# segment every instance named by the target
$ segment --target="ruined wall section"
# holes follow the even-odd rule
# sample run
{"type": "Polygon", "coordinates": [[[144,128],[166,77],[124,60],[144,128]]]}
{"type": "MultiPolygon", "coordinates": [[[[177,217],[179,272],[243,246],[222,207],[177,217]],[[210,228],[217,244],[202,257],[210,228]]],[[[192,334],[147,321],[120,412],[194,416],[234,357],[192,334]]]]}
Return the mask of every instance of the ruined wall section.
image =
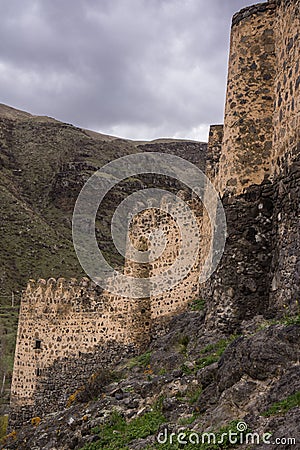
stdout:
{"type": "Polygon", "coordinates": [[[77,357],[82,353],[93,353],[96,347],[108,341],[113,340],[117,342],[128,343],[131,339],[127,326],[128,304],[125,299],[109,294],[85,278],[78,284],[77,280],[51,279],[47,281],[40,279],[37,283],[30,281],[22,300],[20,314],[11,393],[11,406],[34,404],[34,398],[37,382],[43,378],[45,369],[49,367],[58,359],[77,357]]]}
{"type": "MultiPolygon", "coordinates": [[[[30,281],[22,298],[11,392],[11,413],[12,423],[18,424],[30,416],[33,411],[45,412],[52,410],[54,403],[45,399],[49,397],[51,390],[55,389],[55,404],[63,406],[67,395],[86,380],[105,361],[111,361],[116,353],[115,348],[123,348],[122,353],[140,350],[148,344],[151,336],[157,332],[157,323],[167,321],[176,313],[183,311],[188,303],[196,297],[198,290],[198,254],[192,272],[176,286],[155,297],[150,294],[140,298],[123,297],[110,294],[87,279],[77,280],[54,279],[34,281],[30,281]]],[[[131,231],[132,241],[136,248],[144,251],[156,244],[144,238],[153,226],[162,230],[166,237],[166,248],[161,257],[152,264],[133,263],[126,259],[125,274],[138,278],[146,278],[169,268],[178,256],[181,242],[176,221],[171,218],[173,214],[176,218],[183,211],[172,211],[168,213],[153,209],[137,216],[131,231]]],[[[188,203],[195,208],[194,200],[189,198],[188,203]]],[[[197,211],[199,220],[201,211],[197,211]]],[[[188,242],[192,246],[197,242],[188,242]]]]}
{"type": "MultiPolygon", "coordinates": [[[[180,253],[182,246],[181,230],[176,219],[180,218],[186,227],[190,226],[184,211],[179,207],[170,206],[167,201],[162,200],[162,209],[153,208],[138,214],[134,219],[130,231],[130,240],[138,250],[148,251],[151,259],[157,248],[157,243],[154,236],[149,239],[145,238],[150,233],[160,231],[165,239],[165,247],[161,255],[148,264],[130,262],[128,252],[125,267],[125,274],[137,277],[156,277],[162,274],[168,274],[170,287],[164,284],[160,286],[157,282],[153,280],[150,287],[149,298],[145,297],[132,302],[135,316],[137,307],[145,317],[150,314],[150,328],[147,319],[140,340],[145,339],[145,331],[149,333],[148,337],[153,336],[168,322],[173,315],[182,312],[190,302],[197,298],[199,290],[199,270],[200,254],[197,253],[194,263],[188,275],[183,275],[180,271],[180,263],[177,273],[181,281],[172,287],[172,278],[170,270],[176,261],[182,261],[182,268],[186,267],[185,252],[180,253]],[[162,288],[161,294],[153,295],[153,289],[162,288]]],[[[190,193],[182,190],[176,195],[184,201],[194,213],[200,230],[202,216],[202,204],[192,197],[190,193]]],[[[187,245],[197,247],[199,235],[193,239],[187,245]]]]}
{"type": "Polygon", "coordinates": [[[34,401],[30,404],[26,403],[12,404],[10,409],[9,420],[10,428],[13,429],[17,428],[34,417],[42,417],[46,414],[63,410],[71,403],[74,398],[95,376],[103,371],[108,375],[113,372],[116,365],[123,358],[131,358],[137,355],[138,351],[137,347],[132,344],[129,345],[114,341],[109,341],[95,346],[93,352],[86,353],[84,352],[73,355],[66,356],[55,360],[51,365],[44,368],[41,376],[37,377],[37,380],[34,395],[34,401]]]}
{"type": "MultiPolygon", "coordinates": [[[[208,281],[200,286],[201,297],[206,300],[206,324],[208,328],[217,328],[229,333],[239,331],[241,322],[259,314],[265,314],[268,307],[268,296],[270,281],[268,273],[272,256],[271,222],[273,202],[273,186],[269,182],[247,188],[246,193],[239,195],[228,195],[228,193],[223,196],[223,206],[225,211],[227,223],[227,237],[225,249],[222,259],[216,271],[208,281]]],[[[214,186],[219,176],[220,156],[222,152],[223,138],[223,126],[211,126],[208,148],[208,161],[206,174],[214,186]]],[[[211,222],[206,211],[203,213],[203,226],[201,247],[205,247],[207,252],[212,247],[212,256],[214,253],[215,244],[212,239],[211,222]]],[[[216,216],[218,205],[212,206],[212,219],[216,216]]]]}
{"type": "Polygon", "coordinates": [[[256,184],[261,184],[264,179],[269,176],[272,150],[275,64],[275,45],[274,36],[275,4],[271,2],[256,5],[241,11],[234,16],[232,26],[226,103],[225,112],[223,145],[217,186],[221,194],[228,193],[238,195],[251,185],[256,184]]]}
{"type": "Polygon", "coordinates": [[[206,166],[205,174],[213,184],[215,183],[219,172],[220,157],[221,157],[223,139],[224,135],[224,125],[210,125],[209,135],[208,146],[206,166]]]}
{"type": "MultiPolygon", "coordinates": [[[[124,274],[135,279],[132,285],[132,289],[135,293],[140,292],[140,298],[130,298],[129,303],[127,325],[130,330],[130,334],[135,343],[136,341],[141,349],[146,346],[149,342],[151,334],[151,313],[150,290],[139,287],[139,280],[147,279],[149,277],[151,268],[149,263],[135,258],[129,246],[129,242],[134,249],[144,253],[148,253],[150,243],[147,236],[153,228],[155,219],[155,213],[153,209],[140,212],[133,216],[127,235],[127,244],[124,270],[124,274]]],[[[147,262],[148,258],[146,254],[147,262]]]]}
{"type": "Polygon", "coordinates": [[[223,202],[227,223],[227,238],[224,252],[220,263],[212,277],[205,284],[201,290],[203,298],[207,300],[206,324],[208,328],[217,328],[229,333],[240,331],[240,327],[243,320],[249,320],[258,315],[266,315],[269,306],[270,268],[274,244],[272,226],[273,202],[273,185],[267,182],[257,186],[248,188],[246,193],[239,196],[224,196],[223,202]]]}
{"type": "Polygon", "coordinates": [[[273,235],[273,239],[275,246],[273,254],[271,270],[272,280],[270,290],[270,310],[273,316],[278,315],[295,314],[299,313],[300,280],[300,254],[299,250],[300,234],[300,153],[298,149],[298,154],[293,155],[293,161],[287,161],[282,167],[281,172],[277,179],[274,196],[276,200],[274,214],[273,235]]]}
{"type": "MultiPolygon", "coordinates": [[[[191,268],[188,274],[184,275],[183,270],[186,266],[187,262],[185,259],[186,255],[183,248],[182,253],[182,240],[181,231],[176,220],[181,217],[185,227],[191,226],[183,210],[179,207],[170,207],[167,214],[160,214],[157,218],[157,224],[166,236],[166,251],[151,266],[151,277],[156,276],[164,272],[170,274],[170,288],[165,290],[159,295],[151,296],[151,314],[154,324],[162,319],[169,320],[174,314],[178,314],[186,309],[187,305],[199,296],[199,287],[200,253],[201,248],[199,248],[191,268]],[[180,263],[177,273],[179,276],[180,282],[171,287],[172,277],[170,273],[170,269],[176,261],[180,263]]],[[[202,218],[202,204],[192,194],[187,191],[180,191],[177,195],[182,199],[194,214],[198,228],[198,238],[196,232],[192,237],[191,241],[187,243],[188,247],[197,248],[202,218]]],[[[153,288],[158,286],[152,284],[153,288]]],[[[166,209],[169,206],[165,204],[166,209]]]]}
{"type": "MultiPolygon", "coordinates": [[[[212,233],[212,226],[211,219],[214,221],[217,213],[217,204],[212,204],[212,202],[209,198],[209,189],[205,185],[204,192],[204,200],[205,204],[209,200],[211,217],[208,215],[208,211],[203,206],[203,213],[201,223],[201,243],[200,266],[202,267],[206,264],[212,264],[214,245],[212,233]],[[210,262],[205,260],[210,256],[210,262]],[[211,249],[212,253],[210,255],[211,249]]],[[[224,129],[223,125],[212,125],[210,128],[208,145],[206,169],[205,175],[206,175],[213,186],[215,186],[219,171],[219,166],[223,140],[223,135],[224,129]]],[[[202,290],[204,286],[200,286],[200,290],[202,290]]]]}

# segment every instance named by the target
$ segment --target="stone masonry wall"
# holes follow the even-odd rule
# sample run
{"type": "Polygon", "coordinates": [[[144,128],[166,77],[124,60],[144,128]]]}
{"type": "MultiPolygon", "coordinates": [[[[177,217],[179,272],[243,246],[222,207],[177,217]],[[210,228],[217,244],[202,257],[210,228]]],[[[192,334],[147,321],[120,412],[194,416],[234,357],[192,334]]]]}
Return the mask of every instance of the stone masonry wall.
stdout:
{"type": "Polygon", "coordinates": [[[272,163],[276,202],[274,217],[274,236],[275,246],[272,264],[272,281],[270,299],[270,308],[273,312],[280,311],[284,313],[298,311],[300,268],[299,241],[300,220],[299,201],[300,195],[299,184],[300,172],[300,77],[300,0],[286,1],[277,1],[277,15],[275,33],[276,54],[275,105],[273,121],[274,129],[272,163]]]}
{"type": "Polygon", "coordinates": [[[77,393],[91,380],[102,371],[108,375],[113,371],[115,366],[119,360],[125,357],[134,357],[138,352],[137,347],[131,344],[127,345],[112,340],[95,346],[92,352],[79,352],[73,355],[66,353],[66,356],[59,357],[49,366],[44,367],[42,375],[37,378],[33,401],[28,404],[28,402],[16,405],[12,404],[9,417],[10,427],[12,429],[16,428],[33,417],[42,417],[47,413],[65,409],[73,395],[77,393]]]}
{"type": "MultiPolygon", "coordinates": [[[[266,268],[271,265],[272,245],[271,233],[272,225],[271,220],[273,205],[273,186],[269,183],[264,183],[260,186],[253,186],[247,189],[245,194],[223,196],[223,205],[226,214],[227,228],[227,239],[224,253],[220,264],[210,280],[200,287],[201,296],[206,300],[207,306],[206,323],[208,327],[218,328],[228,332],[237,331],[242,320],[250,318],[258,314],[266,313],[268,306],[268,295],[270,280],[266,273],[266,268]]],[[[214,185],[218,178],[219,160],[222,148],[223,127],[213,126],[210,131],[210,137],[208,147],[208,152],[214,164],[207,163],[207,175],[214,185]]],[[[211,223],[205,210],[203,216],[202,246],[208,249],[211,244],[211,223]]]]}
{"type": "Polygon", "coordinates": [[[201,293],[207,300],[208,307],[206,322],[208,326],[218,326],[228,331],[236,330],[243,320],[260,314],[270,317],[296,311],[299,296],[300,258],[298,246],[300,222],[299,205],[299,129],[299,38],[300,34],[299,15],[299,0],[287,1],[273,1],[244,9],[233,18],[229,68],[228,87],[223,140],[219,167],[215,169],[216,184],[222,196],[227,219],[228,238],[222,261],[213,277],[201,289],[201,293]]]}
{"type": "Polygon", "coordinates": [[[274,198],[276,199],[273,220],[273,233],[274,249],[272,257],[271,273],[272,279],[270,289],[269,308],[273,315],[278,315],[295,314],[299,312],[300,282],[300,254],[299,250],[300,234],[300,147],[298,141],[298,146],[297,155],[293,155],[293,161],[291,165],[287,160],[285,165],[281,167],[280,175],[276,179],[274,198]]]}
{"type": "MultiPolygon", "coordinates": [[[[215,185],[219,170],[220,157],[221,153],[223,137],[223,125],[213,125],[210,127],[209,136],[206,168],[205,174],[213,185],[215,185]]],[[[207,209],[203,207],[203,213],[201,221],[201,248],[200,265],[202,266],[206,263],[206,259],[210,254],[210,250],[212,250],[211,258],[213,257],[214,247],[211,248],[214,244],[212,237],[212,225],[211,220],[215,220],[217,212],[217,204],[212,204],[210,199],[210,204],[211,218],[209,217],[207,209]]],[[[209,189],[208,191],[205,185],[204,196],[204,200],[206,201],[209,189]]],[[[212,261],[210,258],[209,265],[212,261]]]]}
{"type": "Polygon", "coordinates": [[[299,42],[300,24],[300,4],[299,0],[295,0],[290,2],[284,1],[277,2],[278,6],[276,17],[275,37],[276,57],[276,66],[274,112],[273,121],[274,129],[272,155],[272,169],[275,176],[280,174],[287,163],[290,165],[297,155],[297,146],[300,140],[300,46],[299,42]]]}
{"type": "MultiPolygon", "coordinates": [[[[150,291],[143,289],[141,293],[144,295],[136,299],[131,299],[129,306],[129,313],[127,318],[131,336],[134,337],[140,348],[144,347],[149,343],[151,332],[151,314],[150,291]],[[141,327],[141,322],[144,325],[141,327]]],[[[136,250],[143,252],[147,252],[149,247],[149,242],[146,237],[146,233],[151,230],[153,224],[154,210],[147,210],[135,215],[133,218],[127,238],[136,250]]],[[[130,277],[139,278],[148,278],[150,273],[150,266],[148,262],[136,262],[131,260],[131,254],[127,244],[124,270],[124,274],[130,277]]]]}
{"type": "Polygon", "coordinates": [[[267,315],[269,300],[270,277],[269,272],[271,263],[273,247],[272,228],[273,200],[273,187],[271,183],[263,183],[263,185],[248,187],[246,193],[238,196],[223,196],[223,204],[225,211],[227,223],[227,239],[224,253],[221,261],[216,271],[211,278],[201,289],[202,297],[206,299],[207,305],[206,323],[209,328],[217,327],[225,332],[231,333],[240,331],[240,325],[243,320],[248,320],[257,315],[267,315]]]}
{"type": "MultiPolygon", "coordinates": [[[[129,261],[129,253],[125,266],[125,273],[129,275],[143,277],[154,277],[164,273],[170,273],[170,270],[176,261],[182,261],[182,266],[186,267],[185,256],[185,252],[179,254],[182,247],[181,231],[176,221],[180,216],[186,227],[189,226],[185,212],[181,208],[171,207],[165,202],[163,206],[166,210],[159,210],[154,208],[143,212],[137,215],[134,220],[130,232],[130,238],[135,247],[140,250],[148,250],[150,257],[155,250],[156,244],[154,240],[148,240],[144,238],[150,231],[159,230],[162,232],[165,238],[165,248],[162,255],[149,264],[142,264],[129,261]]],[[[180,283],[170,287],[163,285],[161,294],[154,296],[152,292],[154,288],[160,288],[159,284],[153,281],[151,285],[150,295],[150,299],[144,298],[139,300],[143,314],[150,315],[150,324],[149,335],[151,330],[151,336],[155,335],[157,328],[157,323],[167,323],[170,318],[176,313],[183,311],[189,303],[199,296],[198,289],[200,254],[197,254],[191,271],[185,276],[181,274],[179,269],[180,283]]],[[[202,205],[187,192],[182,191],[177,194],[193,211],[200,230],[202,215],[202,205]]],[[[194,237],[195,241],[190,241],[187,245],[196,247],[198,243],[199,235],[195,234],[194,237]]],[[[171,285],[172,279],[170,274],[169,280],[171,285]]]]}
{"type": "Polygon", "coordinates": [[[224,125],[210,125],[209,136],[207,156],[206,167],[205,173],[212,183],[215,183],[217,176],[219,172],[219,166],[222,147],[224,132],[224,125]]]}
{"type": "MultiPolygon", "coordinates": [[[[198,282],[199,272],[200,254],[198,253],[189,273],[185,275],[179,271],[180,282],[166,290],[161,295],[151,296],[151,315],[153,321],[161,320],[162,317],[169,318],[176,313],[182,312],[186,307],[190,303],[198,296],[198,282]]],[[[181,230],[179,228],[174,219],[170,219],[170,217],[176,218],[181,217],[186,227],[190,226],[184,212],[179,208],[171,208],[168,214],[160,215],[157,225],[162,229],[165,234],[167,240],[166,245],[166,249],[162,256],[151,265],[151,275],[152,277],[164,272],[168,273],[168,269],[178,260],[182,267],[186,267],[185,252],[182,248],[181,230]]],[[[202,207],[194,198],[193,200],[188,192],[182,192],[178,194],[195,214],[196,221],[200,230],[202,214],[202,207]]],[[[195,248],[198,244],[196,230],[193,239],[187,245],[195,248]]],[[[170,275],[170,283],[173,279],[170,275]]]]}
{"type": "MultiPolygon", "coordinates": [[[[34,281],[30,281],[22,298],[11,392],[12,421],[24,420],[32,411],[51,412],[51,405],[63,406],[67,395],[92,375],[101,365],[101,360],[112,359],[111,346],[123,349],[122,355],[127,348],[141,350],[148,344],[151,336],[157,332],[157,322],[167,322],[174,314],[182,311],[190,301],[196,297],[198,289],[198,257],[191,273],[176,286],[156,297],[148,295],[142,298],[135,299],[113,295],[103,290],[87,279],[77,280],[54,279],[34,281]],[[55,379],[55,394],[51,393],[53,385],[55,379]],[[88,362],[88,368],[84,362],[85,358],[88,362]]],[[[152,264],[131,262],[127,257],[124,273],[139,278],[146,278],[169,268],[179,256],[180,244],[180,234],[175,221],[169,218],[173,215],[177,216],[183,212],[175,210],[165,214],[153,209],[136,216],[130,234],[133,243],[138,250],[147,250],[149,244],[144,237],[153,227],[160,227],[166,237],[166,247],[162,256],[152,264]]],[[[194,200],[188,202],[195,208],[194,200]]],[[[197,245],[191,241],[188,245],[197,245]]],[[[185,264],[183,251],[182,259],[185,264]]]]}
{"type": "Polygon", "coordinates": [[[227,96],[225,110],[224,135],[217,187],[222,194],[226,192],[237,195],[241,193],[249,186],[253,184],[260,184],[269,175],[272,149],[275,60],[274,26],[275,16],[275,5],[274,2],[255,5],[242,11],[234,16],[232,27],[228,75],[227,96]]]}
{"type": "Polygon", "coordinates": [[[19,322],[13,377],[11,391],[11,402],[13,406],[34,404],[34,395],[38,380],[42,379],[45,370],[57,360],[63,358],[76,358],[81,353],[93,353],[96,347],[110,340],[126,344],[133,341],[127,326],[128,304],[124,298],[120,298],[103,291],[93,283],[86,279],[78,283],[77,280],[49,279],[48,281],[40,280],[36,283],[31,280],[22,299],[19,322]]]}

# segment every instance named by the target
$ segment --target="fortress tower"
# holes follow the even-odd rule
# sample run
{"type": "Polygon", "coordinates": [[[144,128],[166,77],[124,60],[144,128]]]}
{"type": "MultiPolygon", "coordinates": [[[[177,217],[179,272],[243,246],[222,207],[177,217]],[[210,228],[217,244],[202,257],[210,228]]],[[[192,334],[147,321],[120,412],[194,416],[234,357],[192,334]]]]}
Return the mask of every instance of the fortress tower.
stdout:
{"type": "MultiPolygon", "coordinates": [[[[14,370],[11,391],[11,404],[15,407],[34,405],[35,401],[34,397],[38,381],[45,377],[47,369],[53,365],[55,361],[60,361],[80,358],[81,354],[94,352],[96,348],[111,340],[125,344],[132,342],[132,338],[127,327],[127,318],[129,305],[125,298],[121,299],[106,292],[87,279],[83,279],[79,282],[75,279],[71,280],[59,279],[50,279],[48,280],[30,281],[22,298],[15,356],[14,370]]],[[[88,372],[95,370],[95,364],[91,364],[88,372]]]]}
{"type": "Polygon", "coordinates": [[[226,105],[223,132],[216,135],[215,128],[211,131],[215,146],[220,148],[220,157],[214,166],[212,178],[222,198],[227,218],[228,232],[227,244],[221,264],[213,277],[201,290],[202,294],[208,301],[207,325],[217,326],[233,330],[244,319],[248,319],[258,314],[272,314],[283,309],[284,303],[292,312],[296,307],[296,300],[299,295],[299,253],[296,248],[299,241],[299,192],[297,187],[299,174],[300,95],[299,44],[300,27],[299,0],[271,0],[243,9],[233,17],[231,34],[226,105]]]}

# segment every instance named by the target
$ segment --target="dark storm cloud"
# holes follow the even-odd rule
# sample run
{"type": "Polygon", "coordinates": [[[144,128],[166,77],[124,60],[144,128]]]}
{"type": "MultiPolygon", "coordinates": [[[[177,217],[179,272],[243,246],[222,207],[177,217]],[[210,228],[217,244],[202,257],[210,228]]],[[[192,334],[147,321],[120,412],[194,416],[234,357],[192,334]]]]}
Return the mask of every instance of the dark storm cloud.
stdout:
{"type": "Polygon", "coordinates": [[[188,137],[198,139],[205,137],[208,124],[222,121],[230,22],[233,12],[254,2],[242,0],[44,0],[0,0],[1,15],[0,38],[0,86],[1,102],[25,109],[36,114],[46,114],[85,127],[112,134],[135,138],[153,138],[161,136],[188,137]]]}

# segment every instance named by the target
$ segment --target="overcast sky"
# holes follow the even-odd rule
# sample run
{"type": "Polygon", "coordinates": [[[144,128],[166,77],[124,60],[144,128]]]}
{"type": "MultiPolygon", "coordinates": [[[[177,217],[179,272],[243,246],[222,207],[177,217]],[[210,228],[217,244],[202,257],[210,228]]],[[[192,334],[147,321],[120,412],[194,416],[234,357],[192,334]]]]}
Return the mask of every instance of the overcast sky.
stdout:
{"type": "Polygon", "coordinates": [[[231,16],[242,7],[258,2],[242,0],[0,0],[0,102],[37,114],[48,115],[64,121],[105,133],[135,139],[153,139],[159,137],[191,138],[197,140],[207,140],[208,124],[222,123],[227,71],[228,50],[231,16]]]}

